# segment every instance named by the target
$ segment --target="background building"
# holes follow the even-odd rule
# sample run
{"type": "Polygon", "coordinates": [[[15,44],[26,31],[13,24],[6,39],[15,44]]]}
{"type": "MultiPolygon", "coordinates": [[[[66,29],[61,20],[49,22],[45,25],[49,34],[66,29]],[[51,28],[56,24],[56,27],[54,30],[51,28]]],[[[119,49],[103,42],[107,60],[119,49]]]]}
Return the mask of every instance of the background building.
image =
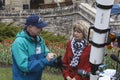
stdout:
{"type": "MultiPolygon", "coordinates": [[[[65,6],[73,4],[71,3],[77,1],[81,2],[85,2],[92,3],[96,1],[97,0],[0,0],[0,9],[11,10],[19,10],[28,9],[32,9],[47,8],[52,8],[58,6],[59,6],[59,3],[61,6],[65,6]]],[[[120,3],[120,0],[115,0],[115,3],[120,3]]]]}
{"type": "Polygon", "coordinates": [[[4,6],[4,9],[9,10],[17,10],[30,9],[36,9],[40,8],[40,5],[43,4],[50,4],[55,3],[69,1],[73,1],[71,0],[0,0],[0,7],[3,6],[4,6]],[[3,5],[1,4],[4,3],[3,5]]]}

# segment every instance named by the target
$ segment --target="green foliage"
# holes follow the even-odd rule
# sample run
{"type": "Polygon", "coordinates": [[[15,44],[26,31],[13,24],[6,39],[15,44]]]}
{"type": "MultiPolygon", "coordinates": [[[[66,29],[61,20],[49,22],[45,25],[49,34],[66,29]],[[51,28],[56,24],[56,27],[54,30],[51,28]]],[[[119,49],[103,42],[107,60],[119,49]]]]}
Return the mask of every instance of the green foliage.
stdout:
{"type": "MultiPolygon", "coordinates": [[[[0,42],[6,39],[15,38],[16,34],[22,29],[20,27],[12,26],[7,26],[6,24],[2,23],[0,23],[0,42]]],[[[55,42],[64,43],[65,45],[66,41],[66,37],[64,36],[62,36],[59,34],[54,33],[46,31],[42,31],[40,35],[41,36],[45,39],[46,42],[55,42]]]]}
{"type": "Polygon", "coordinates": [[[15,37],[18,31],[20,31],[20,28],[19,27],[11,26],[6,26],[5,24],[1,23],[0,24],[0,42],[6,39],[15,37]]]}
{"type": "MultiPolygon", "coordinates": [[[[105,65],[106,63],[106,68],[112,69],[116,69],[117,64],[116,63],[115,61],[111,59],[110,55],[113,54],[114,54],[120,58],[119,53],[120,55],[119,51],[120,53],[120,48],[116,47],[111,48],[113,49],[109,49],[105,48],[104,52],[107,56],[104,57],[105,65]]],[[[120,70],[120,67],[118,67],[118,70],[120,70]]],[[[118,66],[120,66],[119,64],[118,66]]]]}
{"type": "Polygon", "coordinates": [[[59,34],[54,33],[46,31],[42,31],[40,35],[41,36],[45,39],[46,43],[49,42],[54,42],[66,44],[66,39],[67,41],[66,37],[59,34]]]}
{"type": "Polygon", "coordinates": [[[10,51],[11,47],[11,43],[3,42],[4,43],[0,43],[0,65],[6,65],[7,66],[12,64],[12,59],[11,56],[12,58],[11,53],[11,49],[10,51]]]}

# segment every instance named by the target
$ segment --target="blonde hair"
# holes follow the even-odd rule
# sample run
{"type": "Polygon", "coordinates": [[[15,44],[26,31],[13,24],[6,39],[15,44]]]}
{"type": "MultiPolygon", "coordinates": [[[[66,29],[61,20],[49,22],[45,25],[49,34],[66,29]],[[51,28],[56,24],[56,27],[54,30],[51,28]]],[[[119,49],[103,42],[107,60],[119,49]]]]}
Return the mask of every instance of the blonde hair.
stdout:
{"type": "Polygon", "coordinates": [[[76,29],[84,34],[83,35],[83,36],[86,40],[88,36],[88,34],[89,24],[83,20],[79,20],[75,22],[74,22],[72,26],[72,29],[70,38],[71,40],[74,36],[74,33],[75,29],[76,29]]]}

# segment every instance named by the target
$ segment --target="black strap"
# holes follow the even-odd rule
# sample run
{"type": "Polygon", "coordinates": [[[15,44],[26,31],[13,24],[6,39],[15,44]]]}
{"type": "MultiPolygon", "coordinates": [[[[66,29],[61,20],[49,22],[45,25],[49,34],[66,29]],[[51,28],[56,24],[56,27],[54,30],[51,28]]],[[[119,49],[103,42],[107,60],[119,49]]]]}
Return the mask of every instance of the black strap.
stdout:
{"type": "Polygon", "coordinates": [[[98,48],[104,47],[105,46],[111,43],[107,43],[99,44],[89,40],[90,43],[94,46],[98,48]]]}
{"type": "Polygon", "coordinates": [[[96,43],[91,40],[89,40],[90,34],[91,29],[92,29],[96,32],[100,34],[106,33],[110,31],[110,28],[102,30],[100,29],[95,28],[97,27],[90,27],[88,33],[88,39],[89,43],[90,43],[94,46],[100,48],[105,46],[106,45],[111,44],[109,42],[101,44],[96,43]]]}
{"type": "Polygon", "coordinates": [[[105,33],[106,33],[111,30],[110,29],[110,28],[102,30],[103,29],[98,29],[95,27],[90,27],[89,29],[89,33],[91,28],[92,29],[96,32],[100,34],[105,33]]]}
{"type": "Polygon", "coordinates": [[[102,5],[96,2],[96,6],[99,8],[104,9],[111,9],[113,5],[102,5]]]}

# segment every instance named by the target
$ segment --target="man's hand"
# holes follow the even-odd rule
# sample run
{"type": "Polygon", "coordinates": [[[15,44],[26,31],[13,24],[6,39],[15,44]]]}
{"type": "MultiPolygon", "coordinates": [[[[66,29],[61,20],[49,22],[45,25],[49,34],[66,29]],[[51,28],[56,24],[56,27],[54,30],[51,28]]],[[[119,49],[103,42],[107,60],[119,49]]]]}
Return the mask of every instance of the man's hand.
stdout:
{"type": "Polygon", "coordinates": [[[54,53],[48,53],[46,57],[48,61],[49,61],[55,57],[56,57],[56,54],[54,53]]]}

